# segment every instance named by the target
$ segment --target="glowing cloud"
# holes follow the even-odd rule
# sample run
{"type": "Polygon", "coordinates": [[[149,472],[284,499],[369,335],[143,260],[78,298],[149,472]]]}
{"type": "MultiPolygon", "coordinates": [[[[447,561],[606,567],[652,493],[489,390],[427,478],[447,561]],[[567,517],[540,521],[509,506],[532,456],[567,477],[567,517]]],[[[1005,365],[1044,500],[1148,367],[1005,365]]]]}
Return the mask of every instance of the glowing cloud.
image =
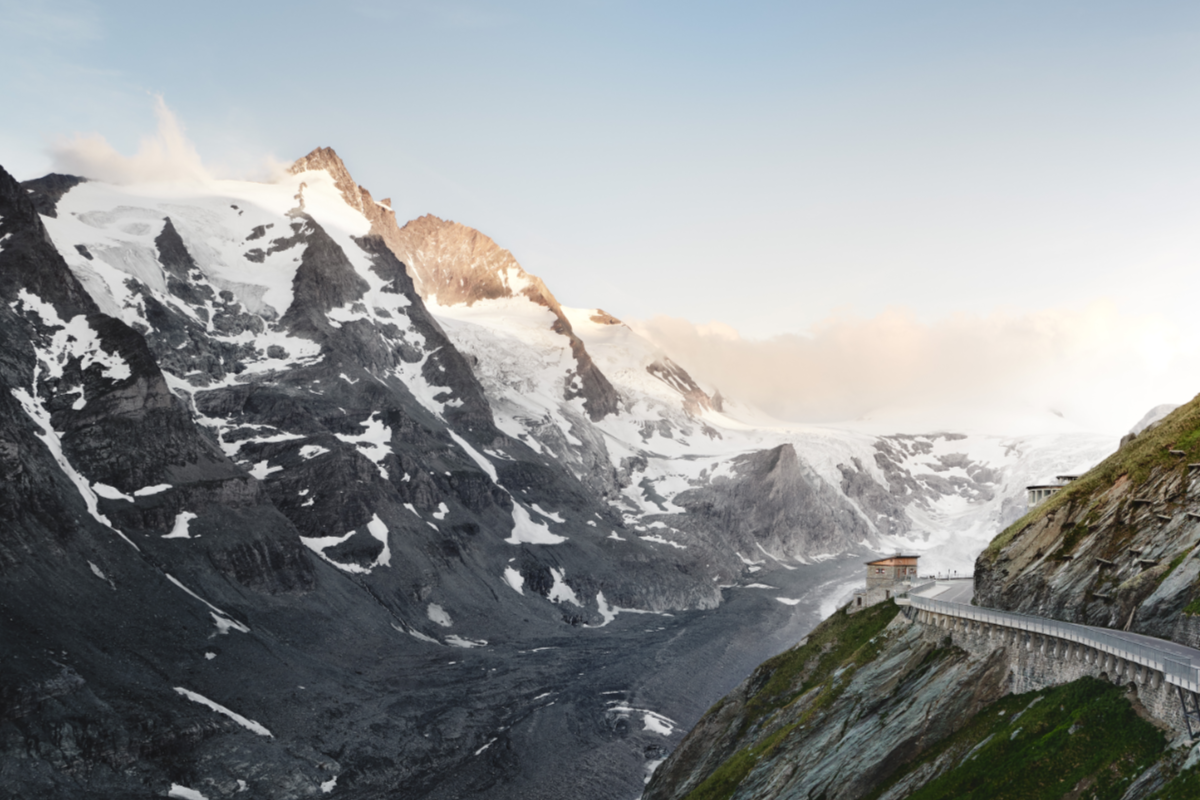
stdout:
{"type": "Polygon", "coordinates": [[[204,181],[212,178],[193,145],[186,137],[182,126],[160,96],[155,96],[155,112],[158,122],[157,131],[153,134],[142,138],[137,153],[132,156],[119,154],[100,134],[78,135],[73,139],[58,142],[50,150],[55,171],[84,176],[96,180],[121,184],[162,181],[204,181]]]}
{"type": "Polygon", "coordinates": [[[1200,390],[1200,342],[1156,317],[1122,316],[1110,302],[1096,302],[1082,309],[1055,309],[1017,315],[998,313],[983,317],[958,315],[929,324],[903,309],[894,309],[870,319],[839,316],[822,321],[804,335],[785,335],[759,340],[744,339],[728,326],[712,323],[702,326],[677,318],[659,317],[631,324],[701,380],[784,420],[817,422],[894,417],[901,420],[909,410],[925,410],[924,419],[964,419],[963,409],[976,412],[974,418],[994,421],[1002,417],[1062,416],[1079,427],[1121,434],[1149,408],[1163,402],[1183,402],[1200,390]]]}

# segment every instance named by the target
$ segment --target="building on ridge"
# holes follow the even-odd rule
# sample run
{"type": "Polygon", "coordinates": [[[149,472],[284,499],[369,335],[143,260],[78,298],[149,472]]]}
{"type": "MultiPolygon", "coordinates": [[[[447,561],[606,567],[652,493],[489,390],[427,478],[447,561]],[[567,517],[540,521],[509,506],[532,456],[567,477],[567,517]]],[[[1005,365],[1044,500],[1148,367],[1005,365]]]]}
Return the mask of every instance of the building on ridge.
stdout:
{"type": "Polygon", "coordinates": [[[1061,475],[1055,477],[1056,483],[1052,484],[1031,485],[1026,487],[1028,508],[1033,508],[1079,477],[1078,475],[1061,475]]]}
{"type": "Polygon", "coordinates": [[[851,612],[882,602],[908,590],[918,576],[918,555],[896,553],[887,557],[867,562],[866,588],[857,590],[847,609],[851,612]]]}

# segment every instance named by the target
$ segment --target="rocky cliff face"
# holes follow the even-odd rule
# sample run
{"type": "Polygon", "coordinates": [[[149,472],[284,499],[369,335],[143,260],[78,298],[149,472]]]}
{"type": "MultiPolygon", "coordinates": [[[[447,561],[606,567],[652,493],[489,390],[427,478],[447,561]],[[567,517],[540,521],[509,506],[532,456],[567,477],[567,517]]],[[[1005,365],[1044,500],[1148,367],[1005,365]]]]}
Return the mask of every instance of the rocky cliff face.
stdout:
{"type": "Polygon", "coordinates": [[[555,316],[550,329],[566,339],[575,363],[573,374],[566,382],[565,400],[580,396],[591,420],[598,420],[617,411],[618,398],[610,383],[592,362],[583,343],[574,333],[557,300],[540,279],[525,272],[509,252],[481,233],[466,226],[427,215],[398,228],[389,201],[375,202],[368,191],[355,183],[332,148],[319,148],[296,162],[291,169],[294,174],[321,169],[331,175],[347,203],[364,214],[371,221],[371,229],[407,267],[422,298],[441,305],[472,304],[478,300],[523,297],[549,310],[555,316]]]}
{"type": "Polygon", "coordinates": [[[1004,694],[1006,675],[998,659],[974,658],[957,648],[940,646],[938,641],[896,616],[896,606],[889,602],[851,617],[839,612],[796,647],[761,665],[741,686],[711,709],[652,779],[644,796],[647,800],[693,797],[779,798],[826,797],[835,800],[864,797],[925,748],[957,730],[964,721],[1004,694]]]}
{"type": "Polygon", "coordinates": [[[784,444],[775,448],[733,458],[731,476],[716,478],[704,487],[685,491],[675,497],[674,502],[686,510],[686,514],[670,518],[692,530],[725,540],[752,559],[760,559],[764,555],[791,560],[839,550],[845,541],[863,541],[875,538],[875,532],[853,506],[831,486],[823,482],[798,458],[793,445],[784,444]]]}
{"type": "Polygon", "coordinates": [[[1200,593],[1200,561],[1194,558],[1200,539],[1200,503],[1196,501],[1200,475],[1193,465],[1200,460],[1200,448],[1195,444],[1200,426],[1200,399],[1178,408],[1109,457],[1095,469],[1050,498],[1001,534],[977,561],[977,596],[981,604],[1039,614],[1054,618],[1135,631],[1192,645],[1200,644],[1200,626],[1188,606],[1200,593]]]}

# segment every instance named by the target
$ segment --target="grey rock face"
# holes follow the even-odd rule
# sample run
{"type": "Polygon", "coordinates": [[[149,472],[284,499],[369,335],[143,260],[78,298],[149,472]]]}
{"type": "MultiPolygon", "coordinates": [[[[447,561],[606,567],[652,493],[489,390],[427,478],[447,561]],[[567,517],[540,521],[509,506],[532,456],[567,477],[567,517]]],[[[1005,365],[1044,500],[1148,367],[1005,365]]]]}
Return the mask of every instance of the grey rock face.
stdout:
{"type": "Polygon", "coordinates": [[[1125,476],[1104,492],[1056,510],[1025,528],[997,553],[983,555],[976,564],[977,596],[982,604],[1073,621],[1140,632],[1190,644],[1194,625],[1181,611],[1195,595],[1194,581],[1200,573],[1200,562],[1193,557],[1200,540],[1200,527],[1185,512],[1195,479],[1181,471],[1157,469],[1144,482],[1136,483],[1125,476]]]}
{"type": "Polygon", "coordinates": [[[831,686],[816,688],[760,722],[748,725],[747,704],[760,692],[767,677],[761,668],[705,716],[654,775],[644,795],[647,800],[677,800],[684,797],[732,755],[790,729],[785,746],[771,749],[752,767],[731,796],[740,800],[776,798],[821,797],[845,800],[864,796],[908,761],[964,724],[980,707],[1004,694],[1006,675],[1001,658],[972,656],[956,648],[945,649],[919,626],[910,625],[899,616],[881,635],[883,641],[879,654],[831,686]]]}
{"type": "Polygon", "coordinates": [[[674,501],[688,511],[682,522],[687,529],[702,532],[748,556],[758,558],[762,552],[789,559],[843,551],[848,543],[875,539],[875,534],[856,509],[801,461],[791,445],[781,445],[771,450],[748,454],[735,459],[734,476],[715,479],[707,486],[682,492],[674,501]]]}
{"type": "Polygon", "coordinates": [[[87,179],[76,176],[52,173],[40,178],[20,183],[20,187],[26,190],[37,213],[53,218],[57,216],[56,206],[57,202],[66,192],[87,179]]]}

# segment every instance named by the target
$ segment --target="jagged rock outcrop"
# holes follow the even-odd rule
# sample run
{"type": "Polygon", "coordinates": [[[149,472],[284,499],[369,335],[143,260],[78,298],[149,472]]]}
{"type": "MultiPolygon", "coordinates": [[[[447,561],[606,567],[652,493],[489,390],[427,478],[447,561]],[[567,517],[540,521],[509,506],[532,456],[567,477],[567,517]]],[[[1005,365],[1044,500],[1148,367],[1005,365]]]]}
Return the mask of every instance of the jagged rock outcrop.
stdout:
{"type": "Polygon", "coordinates": [[[728,477],[718,477],[705,486],[685,491],[675,497],[674,502],[688,511],[682,523],[687,529],[710,535],[750,559],[759,560],[765,555],[788,560],[844,551],[848,544],[874,539],[876,534],[857,510],[799,459],[793,446],[785,444],[772,449],[739,456],[732,460],[732,474],[728,477]]]}
{"type": "Polygon", "coordinates": [[[371,220],[372,230],[409,269],[417,291],[426,300],[434,300],[443,305],[470,304],[479,300],[521,296],[548,309],[554,315],[553,330],[567,338],[576,364],[578,388],[566,390],[566,399],[581,396],[590,417],[597,421],[617,411],[619,398],[608,380],[594,365],[583,343],[574,333],[558,302],[542,280],[525,272],[509,252],[481,233],[464,225],[427,215],[398,228],[391,205],[374,201],[369,192],[355,183],[332,148],[319,148],[293,164],[291,171],[296,174],[306,170],[321,169],[330,173],[349,204],[371,220]]]}
{"type": "Polygon", "coordinates": [[[689,415],[696,416],[703,410],[719,410],[710,397],[700,388],[686,371],[670,359],[665,357],[654,362],[647,367],[647,371],[652,375],[678,391],[683,397],[684,409],[689,415]]]}

